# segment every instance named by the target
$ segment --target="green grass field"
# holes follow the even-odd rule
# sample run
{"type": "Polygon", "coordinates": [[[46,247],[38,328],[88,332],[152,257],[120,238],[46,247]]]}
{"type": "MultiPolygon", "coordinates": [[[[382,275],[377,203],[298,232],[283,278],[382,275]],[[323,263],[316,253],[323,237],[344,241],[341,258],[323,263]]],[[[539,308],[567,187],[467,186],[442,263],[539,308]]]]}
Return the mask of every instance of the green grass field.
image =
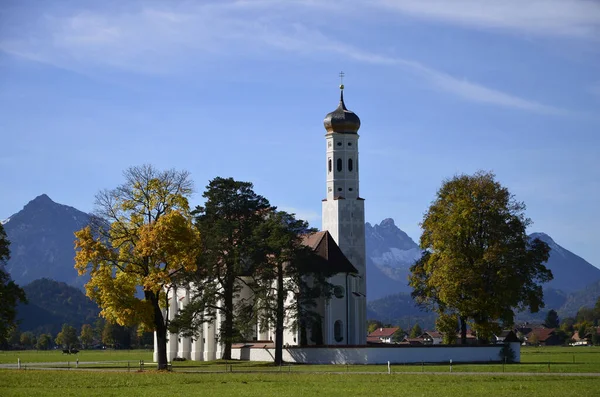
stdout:
{"type": "Polygon", "coordinates": [[[378,396],[403,395],[461,396],[470,395],[513,396],[517,393],[524,393],[528,396],[590,396],[600,394],[600,377],[578,376],[563,376],[567,373],[600,373],[600,347],[546,347],[522,349],[522,363],[504,366],[500,364],[476,364],[453,365],[451,375],[449,365],[392,365],[392,375],[387,375],[387,366],[373,365],[295,365],[276,367],[270,363],[228,362],[174,362],[173,372],[161,373],[151,370],[152,353],[148,351],[82,351],[76,356],[68,356],[56,351],[38,352],[32,351],[0,352],[0,364],[14,364],[20,357],[23,371],[0,369],[0,396],[98,396],[163,396],[167,393],[202,395],[262,396],[267,394],[343,396],[358,395],[378,396]],[[43,363],[52,363],[52,367],[64,368],[68,366],[73,370],[33,370],[43,363]],[[81,362],[95,362],[91,364],[80,364],[80,368],[91,369],[95,371],[79,371],[74,369],[76,357],[81,362]],[[139,359],[148,362],[145,372],[138,372],[139,359]],[[492,372],[492,374],[475,374],[478,372],[492,372]],[[522,374],[503,374],[503,371],[522,374]],[[532,372],[545,374],[531,376],[532,372]]]}
{"type": "Polygon", "coordinates": [[[529,397],[540,396],[596,396],[600,387],[600,378],[553,376],[502,376],[397,374],[393,375],[375,374],[300,374],[296,373],[266,374],[202,374],[146,372],[142,373],[61,371],[26,371],[0,370],[0,395],[5,397],[16,396],[162,396],[168,395],[221,396],[331,396],[437,396],[506,396],[525,395],[529,397]]]}

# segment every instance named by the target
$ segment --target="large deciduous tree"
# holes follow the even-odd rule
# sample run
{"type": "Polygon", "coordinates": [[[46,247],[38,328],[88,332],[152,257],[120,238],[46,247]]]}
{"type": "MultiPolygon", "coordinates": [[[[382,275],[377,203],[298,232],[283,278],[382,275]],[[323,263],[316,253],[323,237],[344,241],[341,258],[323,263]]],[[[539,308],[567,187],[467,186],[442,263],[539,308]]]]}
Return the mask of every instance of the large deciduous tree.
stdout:
{"type": "Polygon", "coordinates": [[[445,181],[424,216],[421,226],[423,230],[420,240],[420,246],[424,253],[422,258],[411,267],[410,284],[413,288],[413,296],[419,304],[433,310],[444,316],[457,316],[460,322],[462,344],[466,342],[467,321],[471,323],[479,338],[485,341],[503,325],[511,325],[514,320],[514,310],[536,312],[544,305],[541,283],[552,280],[552,273],[544,265],[549,256],[549,246],[538,239],[530,240],[525,230],[532,221],[524,216],[525,205],[515,200],[508,190],[496,181],[493,173],[479,172],[473,175],[461,175],[445,181]]]}
{"type": "Polygon", "coordinates": [[[188,201],[193,187],[187,172],[172,170],[160,171],[149,165],[130,167],[124,172],[125,182],[116,188],[99,192],[96,197],[96,218],[92,225],[77,232],[75,266],[80,275],[89,274],[91,279],[86,285],[87,295],[98,303],[101,309],[101,315],[109,321],[124,326],[139,324],[143,329],[154,330],[156,334],[159,369],[167,369],[166,345],[168,321],[168,306],[166,290],[172,285],[172,278],[182,272],[195,270],[200,251],[200,235],[192,223],[188,201]],[[138,297],[137,288],[143,290],[143,298],[138,297]],[[167,313],[163,314],[163,307],[167,313]]]}
{"type": "Polygon", "coordinates": [[[0,224],[0,313],[0,345],[5,344],[9,333],[16,325],[16,307],[19,302],[26,303],[27,301],[24,290],[11,280],[9,273],[5,269],[6,264],[10,257],[10,252],[9,248],[10,242],[8,239],[2,224],[0,224]]]}
{"type": "Polygon", "coordinates": [[[194,210],[195,224],[202,235],[202,256],[196,273],[182,278],[181,282],[192,283],[195,287],[190,302],[173,324],[173,329],[185,334],[194,334],[203,322],[216,320],[216,313],[220,312],[222,320],[220,327],[220,339],[224,346],[222,359],[231,359],[231,345],[236,338],[242,338],[242,334],[250,327],[249,319],[252,315],[254,301],[236,300],[242,287],[252,282],[251,277],[261,260],[256,258],[263,253],[258,247],[255,231],[264,220],[265,216],[272,208],[267,199],[253,191],[253,183],[236,181],[231,178],[218,177],[210,181],[203,196],[206,200],[204,206],[199,206],[194,210]]]}

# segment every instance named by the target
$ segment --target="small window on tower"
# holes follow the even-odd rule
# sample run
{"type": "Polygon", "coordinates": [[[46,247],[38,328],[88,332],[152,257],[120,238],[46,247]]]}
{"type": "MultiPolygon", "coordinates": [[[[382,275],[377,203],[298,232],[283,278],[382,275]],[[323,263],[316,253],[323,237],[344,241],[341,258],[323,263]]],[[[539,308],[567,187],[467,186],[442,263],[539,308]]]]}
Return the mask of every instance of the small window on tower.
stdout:
{"type": "Polygon", "coordinates": [[[350,159],[348,159],[348,169],[350,172],[353,171],[353,161],[350,157],[350,159]]]}
{"type": "Polygon", "coordinates": [[[343,190],[343,189],[341,187],[336,190],[341,191],[343,190]]]}
{"type": "Polygon", "coordinates": [[[348,146],[352,146],[352,143],[350,142],[348,142],[348,146]]]}
{"type": "Polygon", "coordinates": [[[353,188],[350,188],[347,190],[352,191],[353,191],[353,188]]]}
{"type": "Polygon", "coordinates": [[[337,171],[340,172],[342,171],[342,160],[343,159],[339,158],[337,160],[337,171]]]}
{"type": "Polygon", "coordinates": [[[332,172],[332,161],[330,158],[328,161],[328,172],[332,172]]]}
{"type": "Polygon", "coordinates": [[[342,142],[337,142],[337,146],[342,146],[342,142]]]}

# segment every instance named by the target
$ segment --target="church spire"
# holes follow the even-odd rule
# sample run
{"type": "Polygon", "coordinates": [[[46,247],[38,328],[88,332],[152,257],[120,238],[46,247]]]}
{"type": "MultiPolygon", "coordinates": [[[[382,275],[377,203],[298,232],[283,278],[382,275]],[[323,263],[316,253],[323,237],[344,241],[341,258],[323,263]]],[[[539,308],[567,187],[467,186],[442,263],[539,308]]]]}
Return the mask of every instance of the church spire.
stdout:
{"type": "Polygon", "coordinates": [[[340,101],[338,107],[334,111],[327,114],[324,120],[324,126],[328,133],[337,133],[356,134],[360,127],[360,119],[355,113],[347,109],[344,100],[344,86],[343,82],[344,72],[340,72],[339,77],[340,75],[340,101]]]}

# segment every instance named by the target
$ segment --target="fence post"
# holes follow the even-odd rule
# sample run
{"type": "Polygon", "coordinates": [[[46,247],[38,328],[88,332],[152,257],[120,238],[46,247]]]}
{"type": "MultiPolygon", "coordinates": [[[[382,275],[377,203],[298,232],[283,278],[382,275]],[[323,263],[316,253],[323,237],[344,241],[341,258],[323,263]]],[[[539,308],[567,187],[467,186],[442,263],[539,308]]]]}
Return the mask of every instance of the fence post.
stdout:
{"type": "Polygon", "coordinates": [[[450,359],[450,372],[452,372],[452,359],[450,359]]]}
{"type": "Polygon", "coordinates": [[[391,367],[390,362],[389,360],[387,364],[388,366],[388,374],[391,374],[391,367]]]}
{"type": "Polygon", "coordinates": [[[77,369],[79,364],[79,360],[77,357],[76,362],[76,367],[77,369]]]}
{"type": "Polygon", "coordinates": [[[17,363],[18,369],[21,369],[21,362],[20,358],[18,358],[18,362],[17,363]]]}

